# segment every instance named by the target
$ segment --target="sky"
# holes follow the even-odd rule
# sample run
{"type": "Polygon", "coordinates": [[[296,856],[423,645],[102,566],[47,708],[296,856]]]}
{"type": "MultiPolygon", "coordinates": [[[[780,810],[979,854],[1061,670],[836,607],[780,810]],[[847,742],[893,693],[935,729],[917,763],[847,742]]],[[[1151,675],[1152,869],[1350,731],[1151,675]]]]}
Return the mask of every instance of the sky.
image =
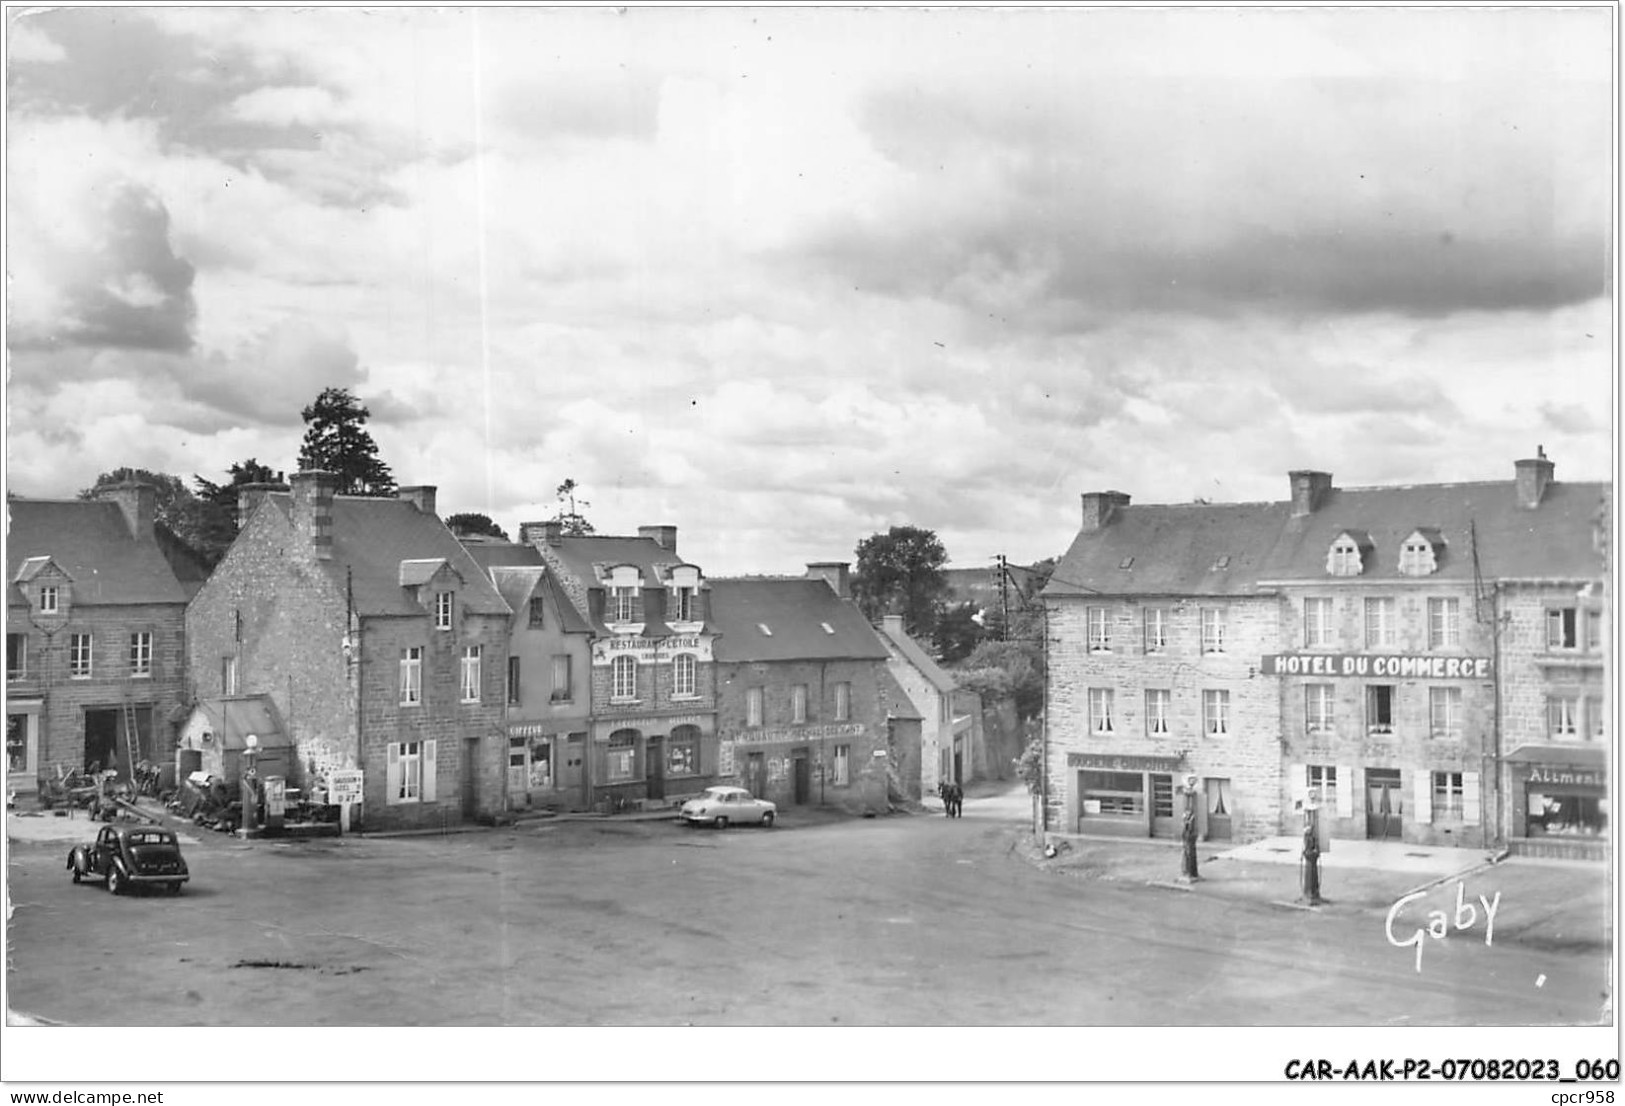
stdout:
{"type": "Polygon", "coordinates": [[[712,575],[798,572],[896,524],[936,530],[956,567],[1060,555],[1079,526],[1079,493],[1117,488],[1142,503],[1287,499],[1289,469],[1329,470],[1338,485],[1512,479],[1514,461],[1543,446],[1561,480],[1611,479],[1613,468],[1612,8],[1274,10],[1202,8],[931,9],[120,8],[6,11],[7,487],[18,495],[70,495],[121,464],[219,481],[236,460],[295,470],[304,408],[326,386],[348,387],[371,411],[369,428],[399,483],[437,485],[440,512],[483,511],[508,530],[558,512],[557,485],[573,478],[600,533],[676,524],[682,555],[712,575]]]}

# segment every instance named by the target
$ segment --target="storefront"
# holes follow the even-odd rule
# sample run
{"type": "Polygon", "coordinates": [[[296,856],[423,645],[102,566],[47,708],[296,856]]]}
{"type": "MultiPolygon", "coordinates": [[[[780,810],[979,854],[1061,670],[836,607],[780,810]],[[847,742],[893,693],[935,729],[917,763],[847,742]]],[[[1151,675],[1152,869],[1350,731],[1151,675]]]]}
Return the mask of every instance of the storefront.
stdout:
{"type": "Polygon", "coordinates": [[[1187,770],[1182,758],[1172,757],[1068,753],[1067,766],[1074,776],[1075,808],[1069,820],[1077,833],[1145,837],[1177,837],[1182,826],[1182,809],[1177,800],[1176,781],[1182,780],[1187,770]]]}
{"type": "Polygon", "coordinates": [[[1506,757],[1509,772],[1512,834],[1510,844],[1515,853],[1553,857],[1596,858],[1606,855],[1610,813],[1605,750],[1599,747],[1525,746],[1516,749],[1506,757]]]}

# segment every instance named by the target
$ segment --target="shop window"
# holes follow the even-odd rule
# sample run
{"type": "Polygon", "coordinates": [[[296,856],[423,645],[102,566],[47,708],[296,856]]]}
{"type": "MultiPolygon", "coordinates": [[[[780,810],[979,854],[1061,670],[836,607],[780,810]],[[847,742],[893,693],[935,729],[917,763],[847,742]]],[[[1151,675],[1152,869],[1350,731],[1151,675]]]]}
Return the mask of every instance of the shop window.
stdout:
{"type": "Polygon", "coordinates": [[[1144,609],[1143,616],[1144,650],[1148,653],[1160,653],[1167,647],[1169,638],[1168,629],[1168,610],[1154,607],[1144,609]]]}
{"type": "Polygon", "coordinates": [[[1229,733],[1229,692],[1225,690],[1215,690],[1209,689],[1202,692],[1203,698],[1204,732],[1210,736],[1221,736],[1229,733]]]}
{"type": "Polygon", "coordinates": [[[612,663],[612,700],[619,702],[635,701],[637,696],[637,662],[635,658],[623,655],[615,657],[612,663]]]}
{"type": "Polygon", "coordinates": [[[1434,650],[1460,647],[1460,604],[1457,598],[1429,598],[1428,603],[1429,648],[1434,650]]]}
{"type": "Polygon", "coordinates": [[[1080,775],[1083,816],[1143,816],[1145,812],[1144,779],[1139,773],[1083,771],[1080,775]]]}
{"type": "Polygon", "coordinates": [[[530,789],[535,790],[550,790],[553,786],[553,742],[550,737],[532,740],[530,748],[530,789]]]}
{"type": "Polygon", "coordinates": [[[1368,685],[1366,698],[1367,718],[1367,729],[1369,734],[1391,734],[1393,730],[1393,709],[1394,689],[1393,685],[1368,685]]]}
{"type": "Polygon", "coordinates": [[[1095,653],[1110,652],[1109,619],[1109,610],[1103,607],[1088,607],[1087,612],[1088,650],[1095,653]]]}
{"type": "Polygon", "coordinates": [[[611,783],[624,782],[636,778],[636,756],[638,735],[636,731],[622,730],[611,735],[608,742],[606,769],[606,780],[611,783]]]}
{"type": "Polygon", "coordinates": [[[667,777],[692,776],[700,775],[699,752],[699,743],[700,731],[691,724],[674,727],[666,742],[667,756],[667,777]]]}
{"type": "Polygon", "coordinates": [[[1305,686],[1305,705],[1306,731],[1311,733],[1332,731],[1334,727],[1333,716],[1334,686],[1329,684],[1311,684],[1305,686]]]}
{"type": "Polygon", "coordinates": [[[1148,735],[1165,735],[1169,733],[1169,719],[1171,699],[1171,690],[1162,688],[1148,688],[1145,693],[1146,701],[1146,731],[1148,735]]]}
{"type": "Polygon", "coordinates": [[[833,782],[835,786],[849,786],[850,780],[851,748],[849,744],[838,744],[834,748],[833,782]]]}
{"type": "Polygon", "coordinates": [[[1321,648],[1330,647],[1335,644],[1333,629],[1333,600],[1328,597],[1304,599],[1304,630],[1305,646],[1309,648],[1321,648]]]}
{"type": "Polygon", "coordinates": [[[1098,735],[1108,735],[1114,732],[1112,712],[1113,704],[1113,690],[1108,688],[1089,688],[1088,695],[1089,722],[1091,732],[1098,735]]]}
{"type": "Polygon", "coordinates": [[[1366,646],[1371,649],[1392,648],[1396,643],[1397,637],[1396,614],[1396,604],[1394,598],[1368,598],[1365,603],[1366,646]]]}
{"type": "Polygon", "coordinates": [[[1527,835],[1532,836],[1564,836],[1605,837],[1608,833],[1609,801],[1593,788],[1555,788],[1543,786],[1537,789],[1533,784],[1527,792],[1527,835]]]}
{"type": "Polygon", "coordinates": [[[29,744],[31,716],[23,713],[8,713],[6,725],[6,745],[8,772],[13,777],[25,777],[33,774],[34,768],[31,762],[29,744]]]}
{"type": "Polygon", "coordinates": [[[1459,739],[1462,734],[1462,689],[1451,687],[1429,688],[1431,731],[1433,737],[1444,739],[1459,739]]]}

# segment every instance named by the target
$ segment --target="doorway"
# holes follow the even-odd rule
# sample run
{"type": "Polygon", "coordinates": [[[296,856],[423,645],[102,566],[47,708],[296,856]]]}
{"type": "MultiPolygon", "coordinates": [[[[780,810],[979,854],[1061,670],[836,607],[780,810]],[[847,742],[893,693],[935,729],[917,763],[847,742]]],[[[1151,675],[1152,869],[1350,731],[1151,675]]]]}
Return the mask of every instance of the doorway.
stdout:
{"type": "Polygon", "coordinates": [[[796,805],[805,805],[810,799],[810,760],[805,750],[797,750],[792,758],[793,800],[796,805]]]}
{"type": "Polygon", "coordinates": [[[752,752],[747,755],[745,781],[746,788],[756,799],[765,797],[766,787],[765,756],[760,752],[752,752]]]}
{"type": "Polygon", "coordinates": [[[664,739],[659,735],[648,738],[646,748],[646,796],[650,799],[664,799],[664,739]]]}
{"type": "Polygon", "coordinates": [[[84,714],[84,768],[88,771],[115,769],[119,768],[119,716],[117,711],[105,709],[95,710],[87,709],[84,714]]]}
{"type": "Polygon", "coordinates": [[[1369,768],[1365,771],[1367,798],[1367,839],[1400,840],[1402,835],[1403,794],[1401,788],[1401,775],[1399,769],[1369,768]]]}
{"type": "Polygon", "coordinates": [[[479,738],[463,740],[460,774],[462,818],[466,821],[473,821],[477,812],[477,792],[476,769],[478,761],[479,738]]]}
{"type": "Polygon", "coordinates": [[[1231,783],[1230,778],[1206,778],[1205,782],[1207,826],[1206,836],[1208,840],[1232,840],[1231,783]]]}

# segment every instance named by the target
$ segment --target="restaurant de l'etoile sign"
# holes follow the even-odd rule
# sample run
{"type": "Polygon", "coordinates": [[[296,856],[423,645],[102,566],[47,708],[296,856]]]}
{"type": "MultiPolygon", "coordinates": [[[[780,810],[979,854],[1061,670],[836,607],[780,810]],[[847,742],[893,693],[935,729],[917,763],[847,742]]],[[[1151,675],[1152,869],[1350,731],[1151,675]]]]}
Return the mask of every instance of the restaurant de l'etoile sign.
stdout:
{"type": "Polygon", "coordinates": [[[1397,654],[1359,654],[1279,653],[1262,656],[1260,670],[1262,675],[1391,679],[1468,680],[1486,681],[1492,678],[1492,661],[1486,657],[1397,654]]]}

